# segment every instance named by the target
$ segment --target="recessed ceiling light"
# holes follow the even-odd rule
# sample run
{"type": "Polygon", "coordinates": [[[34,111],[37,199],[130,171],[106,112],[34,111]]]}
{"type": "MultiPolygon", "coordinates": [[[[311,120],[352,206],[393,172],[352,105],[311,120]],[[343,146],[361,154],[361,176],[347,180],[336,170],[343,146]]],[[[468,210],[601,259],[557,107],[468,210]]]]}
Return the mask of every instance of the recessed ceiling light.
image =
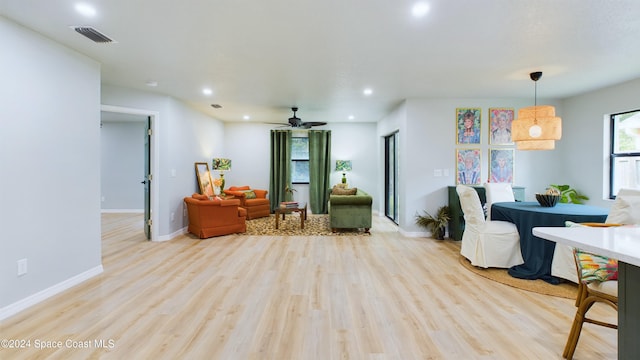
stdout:
{"type": "Polygon", "coordinates": [[[250,120],[251,117],[248,115],[244,115],[243,118],[245,120],[250,120]]]}
{"type": "Polygon", "coordinates": [[[355,119],[354,115],[350,115],[349,114],[348,119],[351,120],[355,119]]]}
{"type": "Polygon", "coordinates": [[[428,13],[429,9],[429,5],[427,3],[421,2],[417,2],[419,3],[415,3],[411,10],[414,17],[422,17],[428,13]]]}
{"type": "Polygon", "coordinates": [[[152,87],[156,87],[158,86],[158,82],[156,81],[150,80],[146,82],[146,85],[152,87]]]}
{"type": "Polygon", "coordinates": [[[363,90],[363,94],[368,96],[372,94],[373,92],[374,91],[370,88],[366,88],[363,90]]]}
{"type": "Polygon", "coordinates": [[[203,88],[202,92],[203,92],[204,95],[211,95],[213,93],[212,89],[208,88],[203,88]]]}
{"type": "Polygon", "coordinates": [[[95,16],[97,12],[95,8],[88,4],[84,3],[77,3],[75,6],[76,11],[82,15],[84,16],[91,17],[95,16]]]}

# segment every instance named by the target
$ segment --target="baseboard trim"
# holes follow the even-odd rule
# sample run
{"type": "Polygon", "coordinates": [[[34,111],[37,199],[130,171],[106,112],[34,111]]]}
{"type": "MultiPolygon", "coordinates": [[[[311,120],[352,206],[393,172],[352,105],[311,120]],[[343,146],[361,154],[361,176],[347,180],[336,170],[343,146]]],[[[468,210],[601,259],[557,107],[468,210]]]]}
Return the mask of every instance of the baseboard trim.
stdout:
{"type": "Polygon", "coordinates": [[[89,279],[102,273],[104,267],[100,265],[95,267],[59,283],[25,298],[0,309],[0,321],[8,318],[22,311],[47,299],[64,291],[89,279]]]}
{"type": "Polygon", "coordinates": [[[431,237],[431,233],[429,232],[409,232],[399,228],[399,231],[403,236],[408,237],[431,237]]]}
{"type": "Polygon", "coordinates": [[[158,237],[153,240],[155,242],[162,242],[171,240],[176,237],[187,233],[187,227],[184,227],[170,234],[158,237]]]}
{"type": "Polygon", "coordinates": [[[144,213],[144,209],[101,209],[101,213],[144,213]]]}

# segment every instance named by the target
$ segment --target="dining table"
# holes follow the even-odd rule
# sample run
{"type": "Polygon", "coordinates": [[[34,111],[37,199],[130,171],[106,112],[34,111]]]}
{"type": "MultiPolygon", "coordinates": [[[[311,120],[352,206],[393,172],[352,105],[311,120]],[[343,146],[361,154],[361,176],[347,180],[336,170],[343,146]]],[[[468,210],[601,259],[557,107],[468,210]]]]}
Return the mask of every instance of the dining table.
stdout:
{"type": "Polygon", "coordinates": [[[541,238],[581,249],[618,260],[618,359],[638,359],[640,352],[640,343],[638,339],[640,331],[640,226],[636,225],[616,227],[571,227],[567,228],[551,227],[537,227],[533,228],[533,234],[541,238]]]}
{"type": "Polygon", "coordinates": [[[552,207],[543,207],[537,202],[501,202],[492,204],[491,210],[491,221],[499,220],[510,222],[516,225],[520,238],[520,248],[525,263],[508,268],[508,272],[512,277],[524,279],[541,279],[552,284],[559,284],[562,280],[551,275],[551,267],[556,243],[536,236],[532,232],[533,227],[564,227],[566,221],[579,223],[584,222],[605,222],[609,210],[605,208],[587,205],[570,203],[559,203],[552,207]]]}

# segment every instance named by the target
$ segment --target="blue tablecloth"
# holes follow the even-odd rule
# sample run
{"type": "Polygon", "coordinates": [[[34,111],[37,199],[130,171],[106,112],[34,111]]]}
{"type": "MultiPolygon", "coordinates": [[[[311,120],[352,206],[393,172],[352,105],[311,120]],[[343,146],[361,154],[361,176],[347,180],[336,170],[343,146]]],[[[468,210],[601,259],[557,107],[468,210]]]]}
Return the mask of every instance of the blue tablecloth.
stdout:
{"type": "Polygon", "coordinates": [[[542,279],[553,284],[558,284],[561,280],[551,275],[551,265],[555,248],[555,243],[535,236],[531,233],[534,227],[547,226],[565,226],[565,221],[582,222],[604,222],[608,214],[608,209],[593,206],[561,203],[553,207],[542,207],[536,202],[504,202],[493,204],[491,210],[491,219],[511,222],[515,224],[519,232],[521,252],[524,260],[524,264],[511,267],[507,272],[513,277],[525,279],[542,279]]]}

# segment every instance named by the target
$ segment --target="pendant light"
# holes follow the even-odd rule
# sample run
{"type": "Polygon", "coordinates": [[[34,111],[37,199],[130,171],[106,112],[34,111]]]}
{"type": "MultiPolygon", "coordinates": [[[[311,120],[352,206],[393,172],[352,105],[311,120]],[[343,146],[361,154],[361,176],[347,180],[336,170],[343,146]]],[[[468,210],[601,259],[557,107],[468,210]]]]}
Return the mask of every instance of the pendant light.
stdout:
{"type": "Polygon", "coordinates": [[[523,108],[518,111],[518,118],[513,120],[512,127],[512,139],[516,144],[517,150],[550,150],[555,148],[555,140],[560,140],[562,135],[561,118],[555,116],[555,107],[547,105],[537,106],[537,81],[542,77],[542,72],[532,72],[529,77],[534,81],[535,86],[534,101],[534,106],[527,107],[523,108]]]}

